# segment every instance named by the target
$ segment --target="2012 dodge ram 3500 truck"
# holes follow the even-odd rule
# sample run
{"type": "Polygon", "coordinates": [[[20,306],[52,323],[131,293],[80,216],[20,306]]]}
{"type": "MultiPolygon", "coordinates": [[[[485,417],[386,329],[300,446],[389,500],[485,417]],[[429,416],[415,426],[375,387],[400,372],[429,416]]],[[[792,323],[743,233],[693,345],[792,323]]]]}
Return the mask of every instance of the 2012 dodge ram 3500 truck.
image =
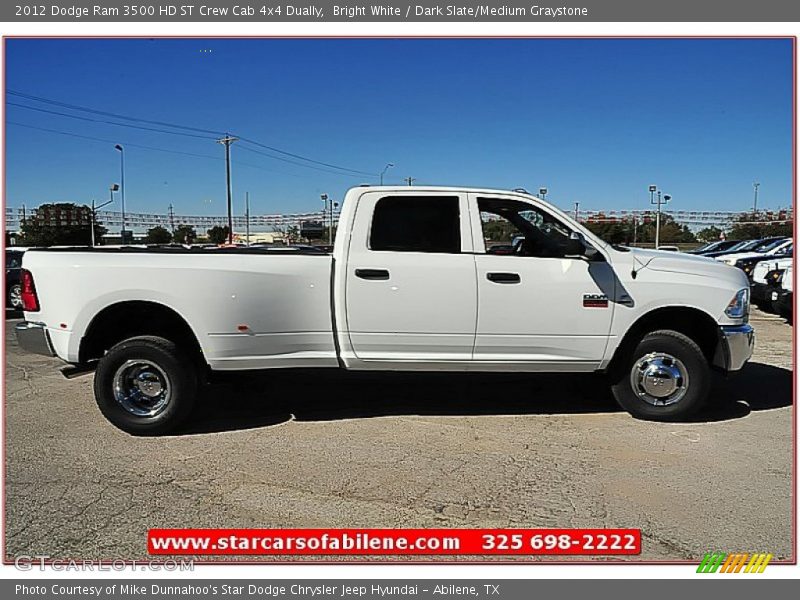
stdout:
{"type": "Polygon", "coordinates": [[[748,322],[749,282],[740,270],[704,257],[608,245],[560,210],[527,193],[477,189],[418,187],[357,187],[346,193],[332,254],[311,251],[279,252],[256,248],[204,249],[140,248],[31,250],[25,254],[21,282],[26,321],[16,327],[20,346],[84,367],[96,366],[94,389],[99,409],[115,425],[135,435],[168,432],[189,413],[205,371],[313,367],[386,370],[572,372],[607,372],[617,401],[635,417],[659,420],[683,419],[701,407],[709,395],[712,369],[739,370],[752,354],[754,335],[748,322]],[[499,226],[520,242],[493,250],[486,234],[499,226]]]}

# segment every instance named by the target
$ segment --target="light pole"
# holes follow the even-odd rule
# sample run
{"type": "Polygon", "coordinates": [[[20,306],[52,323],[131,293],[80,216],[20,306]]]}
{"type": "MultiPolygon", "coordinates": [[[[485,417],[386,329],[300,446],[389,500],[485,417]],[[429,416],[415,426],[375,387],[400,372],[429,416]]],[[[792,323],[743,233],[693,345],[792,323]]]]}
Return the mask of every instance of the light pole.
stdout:
{"type": "Polygon", "coordinates": [[[760,185],[760,183],[756,182],[753,183],[754,192],[754,196],[753,213],[756,213],[757,211],[758,193],[758,189],[760,185]]]}
{"type": "Polygon", "coordinates": [[[96,200],[92,199],[91,211],[91,246],[94,247],[96,243],[95,236],[96,211],[112,203],[113,203],[113,196],[114,186],[111,186],[111,199],[98,206],[95,205],[95,201],[96,200]]]}
{"type": "MultiPolygon", "coordinates": [[[[328,208],[329,198],[327,194],[321,194],[320,197],[323,204],[323,222],[327,218],[328,214],[328,208]]],[[[329,224],[329,244],[332,237],[332,215],[329,224]]]]}
{"type": "Polygon", "coordinates": [[[662,192],[658,189],[656,185],[650,185],[648,189],[651,196],[650,203],[656,205],[656,224],[655,247],[658,250],[660,243],[660,217],[662,204],[665,204],[671,200],[671,195],[664,194],[662,200],[662,192]],[[654,195],[657,191],[657,199],[654,199],[654,195]]]}
{"type": "Polygon", "coordinates": [[[384,183],[384,176],[388,170],[389,169],[394,167],[395,165],[392,163],[387,163],[380,175],[380,185],[382,186],[384,183]]]}
{"type": "Polygon", "coordinates": [[[120,152],[120,175],[121,197],[122,216],[121,239],[123,244],[125,244],[127,239],[125,225],[126,227],[125,212],[125,185],[124,170],[125,172],[124,163],[124,149],[122,145],[116,143],[115,149],[120,152]]]}
{"type": "Polygon", "coordinates": [[[246,244],[249,248],[250,244],[250,209],[249,196],[249,192],[246,192],[246,237],[247,241],[246,244]]]}

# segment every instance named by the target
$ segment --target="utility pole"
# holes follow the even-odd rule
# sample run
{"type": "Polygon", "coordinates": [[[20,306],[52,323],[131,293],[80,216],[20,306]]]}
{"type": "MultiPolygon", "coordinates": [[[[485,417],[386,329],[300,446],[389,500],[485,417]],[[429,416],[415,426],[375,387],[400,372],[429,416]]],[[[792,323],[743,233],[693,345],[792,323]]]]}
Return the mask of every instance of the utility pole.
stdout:
{"type": "Polygon", "coordinates": [[[249,196],[249,192],[246,192],[246,240],[247,240],[246,244],[249,248],[250,244],[250,209],[249,196]]]}
{"type": "Polygon", "coordinates": [[[333,216],[334,202],[331,198],[328,205],[329,213],[329,220],[330,224],[329,229],[329,245],[333,246],[333,216]]]}
{"type": "Polygon", "coordinates": [[[90,225],[91,229],[91,247],[95,247],[95,212],[96,210],[95,205],[95,201],[96,200],[92,199],[91,206],[91,221],[90,225]]]}
{"type": "Polygon", "coordinates": [[[173,205],[171,202],[168,209],[169,221],[172,233],[174,234],[175,230],[174,221],[174,210],[173,205]]]}
{"type": "Polygon", "coordinates": [[[120,180],[121,190],[122,212],[121,240],[123,244],[127,243],[125,210],[125,177],[124,154],[124,148],[121,144],[116,144],[115,149],[120,152],[120,174],[121,178],[120,180]]]}
{"type": "Polygon", "coordinates": [[[757,211],[758,193],[758,189],[760,185],[760,183],[756,182],[753,183],[754,192],[754,196],[753,213],[755,214],[757,211]]]}
{"type": "Polygon", "coordinates": [[[224,145],[225,147],[226,172],[227,190],[227,216],[229,233],[228,231],[228,243],[232,245],[233,241],[232,201],[231,171],[230,154],[230,145],[239,139],[226,134],[225,137],[215,141],[224,145]]]}
{"type": "Polygon", "coordinates": [[[409,176],[404,179],[404,180],[408,186],[412,186],[414,181],[416,180],[416,179],[410,176],[409,176]]]}

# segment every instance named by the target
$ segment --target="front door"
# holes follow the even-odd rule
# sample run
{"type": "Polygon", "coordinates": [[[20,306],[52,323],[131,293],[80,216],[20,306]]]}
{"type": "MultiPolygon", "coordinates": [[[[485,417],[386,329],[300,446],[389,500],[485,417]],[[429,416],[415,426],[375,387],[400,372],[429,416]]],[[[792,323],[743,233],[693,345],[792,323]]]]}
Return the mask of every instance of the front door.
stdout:
{"type": "Polygon", "coordinates": [[[609,264],[603,260],[589,260],[585,257],[566,256],[564,252],[571,228],[544,207],[519,199],[476,195],[471,196],[472,205],[477,206],[480,219],[473,219],[473,228],[483,232],[475,241],[479,307],[474,358],[477,368],[497,368],[507,370],[594,370],[601,362],[608,339],[614,304],[614,274],[609,264]]]}

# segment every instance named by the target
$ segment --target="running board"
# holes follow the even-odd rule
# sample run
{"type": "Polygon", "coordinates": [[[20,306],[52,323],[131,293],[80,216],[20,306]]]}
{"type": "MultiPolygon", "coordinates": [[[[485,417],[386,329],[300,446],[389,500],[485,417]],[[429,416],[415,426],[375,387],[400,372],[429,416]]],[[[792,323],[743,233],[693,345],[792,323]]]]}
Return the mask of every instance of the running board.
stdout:
{"type": "Polygon", "coordinates": [[[91,364],[77,365],[68,365],[61,368],[60,371],[63,376],[68,379],[72,379],[94,372],[96,368],[96,363],[89,363],[91,364]]]}

